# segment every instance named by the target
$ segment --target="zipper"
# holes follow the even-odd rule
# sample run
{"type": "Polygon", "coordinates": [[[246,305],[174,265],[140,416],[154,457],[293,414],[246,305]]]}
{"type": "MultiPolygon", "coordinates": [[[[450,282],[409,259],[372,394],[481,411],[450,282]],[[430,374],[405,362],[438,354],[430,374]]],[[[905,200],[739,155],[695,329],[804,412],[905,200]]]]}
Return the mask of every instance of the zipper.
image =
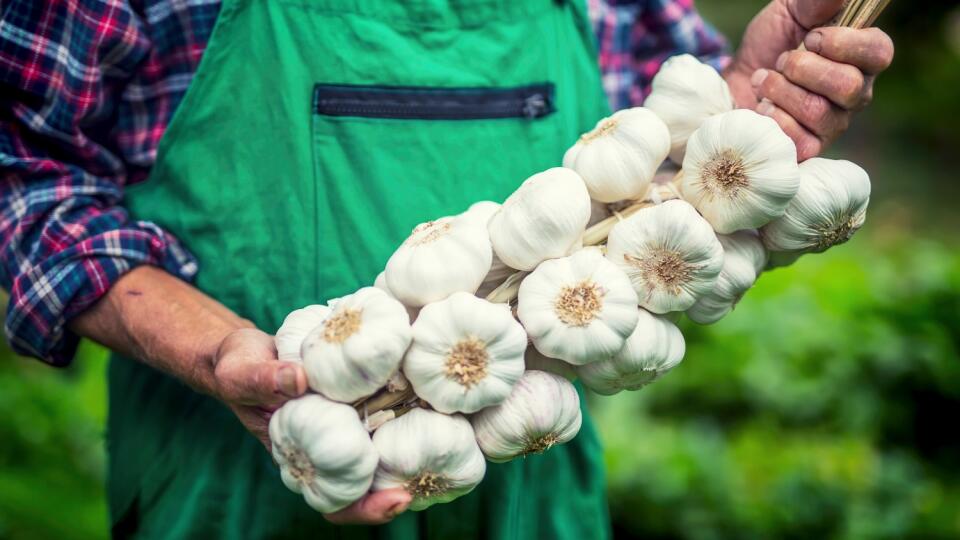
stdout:
{"type": "Polygon", "coordinates": [[[451,88],[417,87],[366,86],[317,84],[314,88],[314,112],[319,115],[401,119],[454,120],[512,118],[538,119],[555,112],[553,83],[539,83],[520,87],[498,88],[451,88]]]}

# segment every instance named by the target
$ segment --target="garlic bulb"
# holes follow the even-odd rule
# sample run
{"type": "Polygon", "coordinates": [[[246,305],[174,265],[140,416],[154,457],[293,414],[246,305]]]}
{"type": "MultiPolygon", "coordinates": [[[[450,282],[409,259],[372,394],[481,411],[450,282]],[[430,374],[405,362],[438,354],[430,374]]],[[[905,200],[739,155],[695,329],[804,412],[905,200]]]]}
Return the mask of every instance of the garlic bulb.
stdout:
{"type": "Polygon", "coordinates": [[[383,386],[397,369],[411,340],[411,329],[407,312],[403,305],[378,288],[365,287],[350,295],[340,298],[331,314],[304,339],[301,352],[310,387],[331,399],[344,402],[351,402],[371,394],[383,386]]]}
{"type": "Polygon", "coordinates": [[[319,326],[332,310],[329,306],[321,305],[311,305],[289,313],[276,333],[275,340],[279,360],[298,362],[302,361],[300,353],[303,340],[313,329],[319,326]]]}
{"type": "Polygon", "coordinates": [[[416,307],[445,298],[454,292],[463,291],[473,294],[482,282],[491,264],[492,254],[489,235],[483,222],[471,217],[458,216],[442,218],[418,225],[404,242],[393,254],[388,261],[385,272],[386,283],[395,297],[406,305],[416,307]]]}
{"type": "Polygon", "coordinates": [[[382,425],[373,435],[373,443],[380,455],[380,463],[376,470],[373,491],[395,488],[404,488],[413,496],[409,509],[416,511],[423,510],[434,504],[449,502],[470,492],[482,479],[485,473],[486,465],[470,424],[465,418],[459,415],[450,416],[420,408],[416,408],[403,415],[382,425]]]}
{"type": "Polygon", "coordinates": [[[612,202],[639,197],[645,192],[658,167],[666,158],[670,148],[670,134],[666,125],[653,111],[642,107],[619,110],[611,116],[600,120],[594,129],[582,135],[574,145],[568,149],[563,158],[563,166],[574,170],[582,177],[592,199],[602,202],[612,202]]]}
{"type": "Polygon", "coordinates": [[[605,259],[599,248],[585,248],[568,257],[543,262],[522,282],[519,289],[517,315],[535,347],[545,356],[561,359],[572,364],[581,365],[607,357],[618,351],[632,331],[638,317],[637,296],[627,275],[616,265],[605,259]]]}
{"type": "Polygon", "coordinates": [[[379,459],[378,454],[355,410],[347,405],[330,401],[319,395],[311,394],[287,402],[272,415],[269,424],[269,433],[272,446],[271,452],[280,469],[282,482],[292,491],[302,494],[307,503],[317,511],[325,513],[334,512],[347,506],[364,495],[371,486],[379,459]]]}
{"type": "Polygon", "coordinates": [[[708,118],[688,140],[681,178],[681,193],[704,217],[718,233],[725,234],[744,229],[757,228],[782,215],[799,188],[799,171],[795,145],[773,119],[743,108],[708,118]]]}
{"type": "Polygon", "coordinates": [[[428,402],[436,410],[446,413],[460,412],[471,413],[499,402],[506,398],[524,370],[523,354],[527,344],[527,338],[523,328],[513,317],[507,304],[494,304],[466,293],[455,293],[445,300],[425,306],[413,326],[413,342],[403,361],[403,372],[412,384],[417,395],[428,402]]]}
{"type": "Polygon", "coordinates": [[[557,444],[563,444],[574,438],[579,431],[582,421],[579,396],[573,385],[561,376],[543,371],[526,371],[509,396],[503,403],[483,410],[471,417],[477,441],[484,454],[491,462],[505,462],[519,456],[542,453],[557,444]]]}
{"type": "Polygon", "coordinates": [[[767,253],[756,230],[742,230],[729,235],[719,235],[718,238],[724,250],[724,259],[722,268],[714,288],[703,296],[686,312],[689,318],[700,324],[710,324],[716,322],[732,310],[746,292],[755,282],[767,263],[767,253]]]}
{"type": "Polygon", "coordinates": [[[577,368],[577,374],[586,387],[600,394],[611,395],[624,390],[636,390],[652,382],[680,363],[685,352],[685,344],[683,336],[679,329],[665,317],[651,314],[642,310],[637,325],[621,351],[612,358],[577,368]]]}
{"type": "Polygon", "coordinates": [[[686,54],[671,57],[664,62],[659,71],[653,78],[651,94],[645,99],[644,106],[654,112],[668,127],[671,140],[670,159],[677,164],[683,163],[687,141],[694,131],[709,117],[734,110],[734,101],[726,81],[722,77],[714,68],[707,64],[702,63],[694,56],[686,54]]]}
{"type": "MultiPolygon", "coordinates": [[[[395,296],[389,288],[386,281],[386,272],[380,272],[375,279],[374,283],[374,287],[383,291],[392,298],[396,298],[395,296]]],[[[418,316],[420,308],[404,305],[409,317],[410,322],[414,321],[418,316]]]]}
{"type": "Polygon", "coordinates": [[[784,215],[765,226],[761,232],[764,243],[770,250],[796,252],[821,252],[832,246],[846,242],[864,223],[871,190],[869,177],[862,168],[849,161],[811,158],[800,165],[801,182],[799,191],[787,208],[784,215]]]}
{"type": "Polygon", "coordinates": [[[627,273],[639,298],[640,305],[650,311],[661,314],[673,311],[684,311],[713,288],[723,264],[723,250],[713,230],[691,205],[681,200],[670,200],[658,205],[642,209],[614,226],[609,235],[606,256],[627,273]]]}
{"type": "Polygon", "coordinates": [[[507,265],[518,270],[531,270],[544,260],[565,256],[580,247],[580,240],[590,216],[590,199],[583,181],[573,170],[562,168],[552,168],[529,177],[503,204],[490,220],[489,227],[490,240],[497,256],[507,265]]]}
{"type": "Polygon", "coordinates": [[[525,363],[525,369],[528,371],[535,370],[549,372],[563,377],[571,381],[576,380],[576,375],[575,366],[562,360],[548,357],[539,352],[532,345],[527,347],[524,357],[525,363]]]}
{"type": "Polygon", "coordinates": [[[459,215],[475,220],[485,226],[493,215],[500,209],[501,205],[498,203],[491,201],[480,201],[473,204],[464,212],[459,215]]]}

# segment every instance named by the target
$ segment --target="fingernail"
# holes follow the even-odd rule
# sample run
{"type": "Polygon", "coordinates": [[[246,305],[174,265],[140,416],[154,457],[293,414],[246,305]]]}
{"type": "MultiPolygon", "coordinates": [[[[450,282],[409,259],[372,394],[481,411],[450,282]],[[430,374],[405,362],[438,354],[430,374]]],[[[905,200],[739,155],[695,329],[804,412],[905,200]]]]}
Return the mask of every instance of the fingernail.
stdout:
{"type": "Polygon", "coordinates": [[[759,69],[755,71],[750,80],[751,84],[754,88],[758,87],[762,84],[769,74],[769,71],[765,69],[759,69]]]}
{"type": "Polygon", "coordinates": [[[390,507],[386,513],[387,517],[392,519],[407,509],[408,503],[404,502],[400,502],[402,503],[397,503],[390,507]]]}
{"type": "Polygon", "coordinates": [[[809,33],[806,37],[804,41],[804,45],[806,49],[812,52],[819,53],[821,44],[823,37],[822,33],[818,31],[814,31],[809,33]]]}
{"type": "Polygon", "coordinates": [[[777,71],[782,71],[784,68],[787,60],[788,52],[783,52],[778,58],[775,65],[777,71]]]}
{"type": "Polygon", "coordinates": [[[757,113],[766,116],[770,116],[774,112],[775,108],[771,101],[764,99],[757,105],[756,111],[757,113]]]}
{"type": "Polygon", "coordinates": [[[297,385],[297,376],[296,369],[292,366],[281,366],[275,373],[275,381],[277,389],[283,394],[288,397],[296,397],[299,395],[297,385]]]}

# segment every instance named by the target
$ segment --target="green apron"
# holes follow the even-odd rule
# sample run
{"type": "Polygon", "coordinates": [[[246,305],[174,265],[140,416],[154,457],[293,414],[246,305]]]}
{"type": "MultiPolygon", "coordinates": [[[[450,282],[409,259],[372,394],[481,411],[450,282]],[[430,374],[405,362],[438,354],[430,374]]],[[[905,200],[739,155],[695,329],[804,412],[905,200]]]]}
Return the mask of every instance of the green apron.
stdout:
{"type": "MultiPolygon", "coordinates": [[[[394,249],[417,223],[461,211],[477,200],[502,200],[529,175],[560,163],[564,150],[607,111],[584,5],[554,0],[225,0],[199,70],[163,139],[150,180],[128,188],[126,203],[135,217],[156,222],[177,235],[200,260],[197,286],[266,331],[275,331],[289,310],[349,293],[372,282],[394,249]]],[[[109,496],[115,535],[151,538],[606,538],[609,531],[600,445],[589,418],[575,440],[541,455],[489,467],[485,480],[474,492],[452,503],[405,514],[383,527],[334,527],[283,486],[270,456],[224,406],[137,362],[117,357],[110,365],[109,496]]]]}

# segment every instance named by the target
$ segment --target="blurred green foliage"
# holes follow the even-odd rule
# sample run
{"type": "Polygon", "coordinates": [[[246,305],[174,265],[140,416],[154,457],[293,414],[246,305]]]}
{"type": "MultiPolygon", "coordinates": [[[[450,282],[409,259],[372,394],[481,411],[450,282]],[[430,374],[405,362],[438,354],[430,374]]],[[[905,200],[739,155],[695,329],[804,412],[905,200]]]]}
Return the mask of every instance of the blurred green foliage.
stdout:
{"type": "MultiPolygon", "coordinates": [[[[681,538],[710,540],[732,538],[960,538],[960,327],[960,254],[955,234],[960,228],[956,210],[960,104],[960,10],[953,2],[895,0],[879,24],[893,36],[899,48],[894,66],[878,82],[875,102],[831,153],[861,163],[871,174],[875,193],[865,229],[850,244],[766,274],[732,314],[709,328],[684,323],[689,353],[676,371],[640,392],[590,400],[606,444],[611,507],[617,535],[623,538],[681,538]]],[[[108,533],[104,493],[105,353],[87,344],[69,369],[55,370],[0,350],[0,538],[104,538],[108,533]]],[[[700,0],[700,10],[734,41],[763,2],[756,0],[700,0]]]]}

